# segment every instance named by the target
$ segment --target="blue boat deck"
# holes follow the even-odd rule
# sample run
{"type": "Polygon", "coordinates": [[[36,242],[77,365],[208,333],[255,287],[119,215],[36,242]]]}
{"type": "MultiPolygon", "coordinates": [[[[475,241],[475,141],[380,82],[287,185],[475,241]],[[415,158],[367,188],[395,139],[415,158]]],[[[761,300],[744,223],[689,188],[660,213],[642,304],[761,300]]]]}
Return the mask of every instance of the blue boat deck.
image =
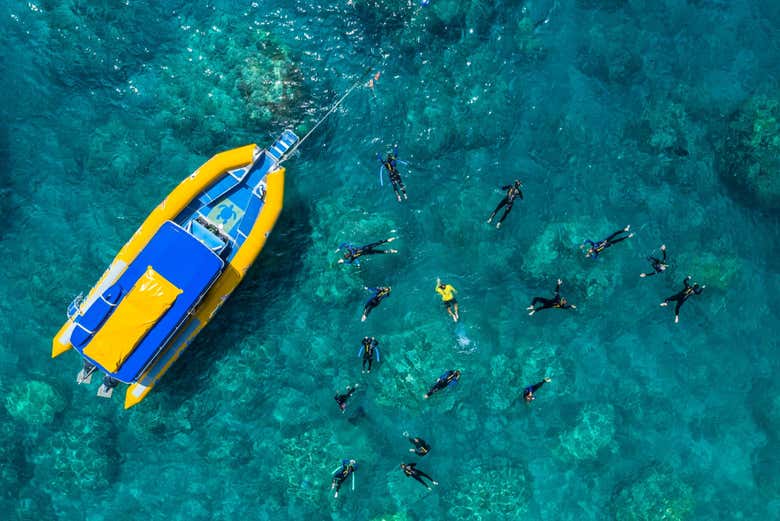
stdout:
{"type": "Polygon", "coordinates": [[[298,137],[290,131],[285,131],[273,145],[260,153],[252,165],[229,172],[190,203],[174,221],[188,231],[192,227],[195,220],[200,218],[215,226],[228,238],[229,242],[222,252],[222,256],[227,262],[234,256],[250,233],[263,207],[265,194],[265,176],[277,167],[281,158],[298,141],[298,137]]]}
{"type": "MultiPolygon", "coordinates": [[[[183,229],[169,221],[161,227],[113,286],[105,293],[125,295],[145,272],[149,266],[182,291],[171,307],[152,327],[116,372],[108,371],[83,353],[93,335],[86,334],[83,329],[76,329],[82,333],[81,340],[73,346],[88,360],[98,366],[109,375],[123,382],[131,382],[158,353],[222,270],[224,263],[215,253],[183,229]]],[[[97,327],[111,319],[111,314],[121,300],[107,309],[97,327]]],[[[103,300],[98,298],[93,306],[102,306],[103,300]]],[[[83,317],[95,316],[87,310],[83,317]]]]}

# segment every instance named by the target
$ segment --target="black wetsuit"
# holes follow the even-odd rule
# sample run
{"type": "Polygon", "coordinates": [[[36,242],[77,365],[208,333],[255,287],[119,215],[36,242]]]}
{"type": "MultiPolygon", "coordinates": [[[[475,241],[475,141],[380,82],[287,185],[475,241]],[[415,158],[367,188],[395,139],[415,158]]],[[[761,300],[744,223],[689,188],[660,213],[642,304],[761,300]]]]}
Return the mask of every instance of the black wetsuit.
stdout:
{"type": "Polygon", "coordinates": [[[567,303],[565,305],[562,298],[559,293],[560,288],[561,284],[559,282],[556,286],[554,298],[553,299],[549,299],[541,297],[534,297],[531,303],[531,306],[534,306],[534,311],[538,311],[542,309],[552,308],[569,309],[573,307],[572,305],[567,303]],[[542,303],[541,307],[535,307],[538,303],[542,303]]]}
{"type": "Polygon", "coordinates": [[[427,396],[430,396],[439,391],[445,388],[458,382],[459,376],[459,372],[454,370],[448,371],[440,377],[427,393],[427,396]]]}
{"type": "Polygon", "coordinates": [[[684,289],[674,295],[669,297],[664,300],[665,304],[676,300],[675,316],[678,316],[681,307],[689,297],[694,294],[698,295],[702,293],[703,289],[699,284],[690,285],[689,281],[690,277],[686,277],[684,281],[684,289]]]}
{"type": "Polygon", "coordinates": [[[489,217],[488,221],[491,221],[502,207],[507,206],[501,218],[499,219],[498,224],[502,223],[512,209],[515,200],[518,196],[522,200],[524,195],[518,186],[513,184],[501,187],[501,190],[505,190],[506,194],[489,217]]]}
{"type": "Polygon", "coordinates": [[[409,464],[404,464],[403,469],[404,472],[407,477],[412,477],[423,485],[427,488],[431,488],[428,484],[424,482],[422,478],[425,477],[433,483],[436,481],[431,477],[422,471],[416,468],[416,463],[407,463],[409,464]]]}
{"type": "Polygon", "coordinates": [[[367,301],[364,307],[363,315],[367,317],[371,310],[378,306],[384,298],[390,294],[390,289],[386,287],[380,287],[376,288],[368,288],[369,291],[374,291],[375,293],[373,297],[367,301]]]}
{"type": "Polygon", "coordinates": [[[346,243],[341,244],[339,249],[345,249],[344,259],[344,263],[360,265],[358,258],[364,255],[379,254],[383,254],[392,253],[388,250],[377,250],[376,247],[389,242],[389,239],[383,240],[359,247],[354,247],[353,245],[346,243]]]}
{"type": "Polygon", "coordinates": [[[616,244],[628,238],[631,234],[624,229],[622,229],[615,232],[603,240],[596,243],[590,240],[585,240],[584,243],[589,243],[592,251],[589,255],[595,259],[601,252],[615,244],[616,244]],[[616,238],[620,233],[628,233],[625,237],[616,238]]]}
{"type": "Polygon", "coordinates": [[[368,372],[370,372],[374,358],[379,358],[377,350],[378,342],[374,337],[365,337],[362,341],[362,369],[366,371],[366,365],[368,365],[368,372]]]}
{"type": "Polygon", "coordinates": [[[356,389],[355,387],[347,386],[347,392],[344,394],[335,394],[334,398],[342,412],[346,410],[346,403],[349,398],[354,393],[356,389]]]}
{"type": "Polygon", "coordinates": [[[333,487],[337,493],[338,492],[342,484],[356,469],[355,465],[354,465],[347,460],[342,460],[342,468],[336,472],[333,476],[332,481],[333,487]]]}
{"type": "Polygon", "coordinates": [[[527,402],[532,398],[534,393],[547,382],[543,380],[531,386],[525,388],[523,392],[523,397],[527,402]]]}
{"type": "Polygon", "coordinates": [[[408,437],[409,441],[415,446],[414,453],[420,456],[425,456],[430,450],[430,445],[420,438],[416,438],[408,437]]]}
{"type": "Polygon", "coordinates": [[[643,274],[646,276],[652,276],[658,273],[662,273],[668,265],[666,263],[666,250],[665,248],[661,250],[663,255],[662,256],[662,260],[652,256],[646,258],[651,262],[653,270],[654,271],[643,274]]]}
{"type": "Polygon", "coordinates": [[[393,189],[396,196],[400,202],[401,196],[401,192],[406,199],[406,190],[397,167],[398,153],[398,148],[396,145],[392,154],[388,154],[386,159],[382,159],[381,155],[377,155],[378,159],[386,169],[393,189]]]}

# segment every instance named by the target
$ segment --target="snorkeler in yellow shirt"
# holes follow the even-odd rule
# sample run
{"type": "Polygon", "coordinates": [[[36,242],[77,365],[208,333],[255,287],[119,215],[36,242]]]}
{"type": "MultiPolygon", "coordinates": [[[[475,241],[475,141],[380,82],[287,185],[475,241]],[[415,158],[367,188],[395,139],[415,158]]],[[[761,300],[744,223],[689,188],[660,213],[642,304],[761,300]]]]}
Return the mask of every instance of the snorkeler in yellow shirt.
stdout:
{"type": "Polygon", "coordinates": [[[437,280],[435,291],[442,296],[442,300],[447,310],[448,314],[452,317],[453,321],[457,322],[459,318],[458,309],[458,303],[454,295],[458,291],[451,285],[448,284],[444,285],[438,277],[437,280]]]}

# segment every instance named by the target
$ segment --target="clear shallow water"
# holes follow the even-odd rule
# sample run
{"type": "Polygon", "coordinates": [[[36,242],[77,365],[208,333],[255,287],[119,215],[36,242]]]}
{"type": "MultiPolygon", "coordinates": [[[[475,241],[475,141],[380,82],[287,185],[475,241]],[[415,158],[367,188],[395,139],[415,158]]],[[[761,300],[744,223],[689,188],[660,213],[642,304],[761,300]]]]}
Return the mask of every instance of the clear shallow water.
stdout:
{"type": "Polygon", "coordinates": [[[758,204],[750,192],[716,171],[733,113],[758,95],[777,99],[779,9],[771,2],[561,1],[546,25],[531,31],[553,4],[537,2],[434,2],[425,10],[403,2],[324,5],[281,2],[154,3],[3,2],[0,24],[5,50],[0,56],[2,203],[6,218],[0,236],[3,257],[0,438],[0,508],[14,519],[219,519],[244,516],[256,519],[414,519],[773,519],[780,512],[780,401],[777,397],[777,204],[758,204]],[[50,342],[73,295],[88,289],[149,211],[180,179],[217,151],[251,142],[268,144],[287,124],[304,132],[368,66],[383,73],[375,89],[358,89],[289,164],[285,209],[262,256],[233,298],[147,400],[130,412],[72,384],[79,362],[73,353],[49,361],[50,342]],[[391,234],[396,229],[401,256],[367,259],[360,270],[338,268],[333,251],[342,241],[369,242],[391,234]],[[378,184],[375,154],[399,142],[410,201],[401,206],[378,184]],[[419,466],[442,483],[432,494],[402,475],[397,464],[410,459],[403,431],[424,437],[434,448],[419,466]],[[525,195],[498,233],[483,222],[502,195],[495,188],[518,176],[525,182],[525,195]],[[584,238],[599,238],[629,223],[638,235],[591,262],[576,249],[584,238]],[[543,312],[531,318],[523,311],[533,296],[550,294],[558,276],[577,312],[543,312]],[[675,327],[672,311],[656,306],[690,273],[708,289],[686,304],[675,327]],[[328,491],[331,471],[344,456],[359,460],[356,489],[334,501],[328,491]],[[432,288],[438,275],[458,288],[463,324],[453,328],[432,288]],[[383,362],[368,378],[360,375],[357,347],[366,333],[380,338],[383,362]],[[394,293],[361,325],[362,285],[391,284],[394,293]],[[665,242],[673,264],[667,275],[641,280],[645,257],[665,242]],[[464,372],[458,387],[424,402],[420,395],[449,367],[464,372]],[[548,374],[553,378],[530,407],[511,403],[522,388],[548,374]],[[332,401],[334,391],[357,381],[362,385],[343,416],[332,401]]]}

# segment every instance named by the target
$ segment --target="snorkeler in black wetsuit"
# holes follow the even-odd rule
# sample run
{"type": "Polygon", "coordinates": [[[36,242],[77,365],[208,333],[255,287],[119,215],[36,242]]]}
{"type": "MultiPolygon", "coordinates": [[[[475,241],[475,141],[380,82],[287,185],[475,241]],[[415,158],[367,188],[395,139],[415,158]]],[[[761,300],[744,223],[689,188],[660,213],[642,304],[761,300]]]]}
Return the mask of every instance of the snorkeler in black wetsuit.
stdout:
{"type": "Polygon", "coordinates": [[[371,372],[372,364],[375,358],[378,363],[380,360],[380,354],[378,348],[378,341],[373,337],[365,337],[362,341],[360,349],[357,356],[362,357],[362,373],[371,372]],[[366,365],[368,365],[368,368],[366,372],[366,365]]]}
{"type": "Polygon", "coordinates": [[[438,378],[434,385],[431,388],[424,396],[425,399],[429,398],[432,395],[439,391],[457,383],[459,379],[460,375],[460,370],[449,370],[438,378]]]}
{"type": "Polygon", "coordinates": [[[552,378],[546,377],[542,381],[535,384],[531,386],[527,387],[523,390],[523,397],[526,402],[533,401],[535,398],[534,393],[546,383],[550,382],[552,378]]]}
{"type": "Polygon", "coordinates": [[[377,153],[377,158],[387,171],[392,187],[399,203],[402,201],[401,196],[402,194],[404,199],[408,199],[407,196],[405,187],[397,167],[398,159],[398,147],[397,144],[394,148],[393,153],[388,153],[387,159],[382,159],[381,155],[377,153]]]}
{"type": "Polygon", "coordinates": [[[576,309],[576,305],[568,304],[566,298],[560,296],[559,290],[562,284],[562,280],[558,279],[553,300],[540,297],[534,297],[531,304],[527,309],[529,312],[529,316],[540,310],[549,308],[570,309],[576,309]],[[539,308],[535,305],[539,303],[543,304],[539,308]]]}
{"type": "Polygon", "coordinates": [[[431,448],[429,444],[422,439],[417,437],[408,437],[407,439],[416,447],[413,449],[409,449],[409,451],[414,453],[421,457],[427,455],[431,448]]]}
{"type": "Polygon", "coordinates": [[[661,273],[667,269],[668,265],[666,262],[667,257],[666,250],[666,246],[662,245],[660,248],[663,254],[662,260],[652,256],[647,258],[651,263],[653,270],[652,272],[645,273],[641,273],[640,277],[644,278],[650,276],[661,273]]]}
{"type": "Polygon", "coordinates": [[[507,206],[502,216],[496,224],[496,228],[499,229],[503,221],[512,209],[515,200],[518,196],[522,201],[523,197],[523,194],[520,188],[522,184],[519,180],[515,180],[513,184],[507,185],[500,188],[506,192],[506,194],[492,213],[487,221],[489,225],[497,213],[502,207],[507,206]]]}
{"type": "Polygon", "coordinates": [[[701,285],[701,286],[697,283],[690,285],[689,281],[692,277],[689,275],[684,281],[684,288],[676,294],[665,299],[659,306],[667,306],[671,301],[676,301],[675,314],[675,323],[679,323],[679,312],[681,307],[689,297],[694,294],[698,295],[702,293],[703,289],[707,286],[701,285]]]}
{"type": "Polygon", "coordinates": [[[404,472],[407,477],[411,477],[418,481],[424,486],[430,490],[432,489],[428,484],[423,481],[422,477],[424,477],[431,481],[432,485],[438,485],[438,482],[428,475],[422,471],[416,468],[416,463],[411,463],[405,464],[403,463],[400,465],[404,472]]]}
{"type": "Polygon", "coordinates": [[[594,259],[598,257],[598,255],[606,249],[626,239],[633,237],[634,233],[628,233],[630,229],[630,224],[623,229],[615,232],[605,239],[596,243],[590,240],[585,240],[579,248],[583,249],[587,243],[590,245],[586,252],[586,256],[594,259]],[[629,234],[626,236],[615,239],[620,233],[627,233],[629,234]]]}
{"type": "Polygon", "coordinates": [[[342,259],[339,259],[338,263],[345,263],[360,266],[359,257],[364,255],[379,254],[395,254],[399,252],[395,249],[383,250],[379,250],[375,249],[377,246],[394,241],[397,237],[392,237],[387,239],[375,242],[364,246],[356,247],[348,243],[343,243],[339,246],[339,250],[344,250],[344,254],[342,259]]]}
{"type": "Polygon", "coordinates": [[[342,462],[342,467],[333,474],[331,490],[335,489],[334,498],[338,497],[339,490],[342,484],[352,473],[356,471],[357,465],[354,459],[349,460],[345,459],[342,462]]]}
{"type": "Polygon", "coordinates": [[[346,394],[339,394],[337,393],[334,398],[343,414],[346,408],[346,402],[352,395],[359,386],[360,385],[356,383],[353,388],[351,385],[346,387],[346,394]]]}
{"type": "Polygon", "coordinates": [[[367,317],[371,310],[378,306],[385,297],[389,296],[392,287],[388,286],[389,287],[378,287],[374,288],[364,287],[367,291],[371,291],[375,292],[374,296],[366,302],[362,316],[361,321],[365,321],[367,317]]]}

